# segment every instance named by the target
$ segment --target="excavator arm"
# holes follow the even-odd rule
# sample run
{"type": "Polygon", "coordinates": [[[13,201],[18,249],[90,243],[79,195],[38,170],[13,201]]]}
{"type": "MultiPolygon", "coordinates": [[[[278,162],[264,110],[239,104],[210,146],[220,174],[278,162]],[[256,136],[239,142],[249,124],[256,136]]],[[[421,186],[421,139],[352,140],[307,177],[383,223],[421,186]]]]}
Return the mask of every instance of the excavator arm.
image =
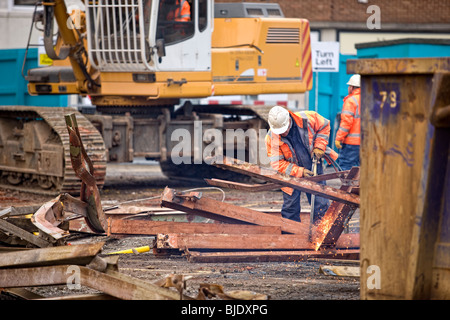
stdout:
{"type": "Polygon", "coordinates": [[[30,69],[26,78],[29,82],[29,91],[32,93],[53,93],[57,92],[61,94],[85,94],[94,90],[99,86],[89,71],[88,57],[86,49],[85,30],[83,25],[78,26],[74,25],[71,17],[67,12],[67,8],[64,0],[45,0],[42,4],[44,8],[42,18],[42,23],[44,27],[44,44],[47,55],[54,61],[53,66],[44,68],[30,69]],[[53,44],[53,29],[55,20],[58,27],[58,39],[56,47],[53,44]]]}

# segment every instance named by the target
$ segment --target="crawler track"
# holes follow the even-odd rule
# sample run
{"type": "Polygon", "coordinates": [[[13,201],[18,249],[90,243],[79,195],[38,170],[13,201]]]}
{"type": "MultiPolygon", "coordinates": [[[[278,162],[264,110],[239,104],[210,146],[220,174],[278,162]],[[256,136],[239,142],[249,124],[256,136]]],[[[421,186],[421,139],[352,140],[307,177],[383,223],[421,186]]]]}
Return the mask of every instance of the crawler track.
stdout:
{"type": "Polygon", "coordinates": [[[55,107],[0,106],[0,154],[4,154],[0,158],[0,187],[40,194],[51,195],[62,193],[79,194],[81,181],[76,175],[71,165],[69,137],[65,122],[64,115],[75,112],[83,143],[89,157],[93,163],[95,169],[94,173],[99,189],[104,185],[106,173],[106,150],[102,137],[98,131],[87,119],[74,109],[55,107]],[[49,153],[53,152],[58,162],[53,173],[51,168],[41,169],[42,154],[47,151],[37,147],[30,150],[29,141],[38,140],[37,136],[41,134],[43,128],[51,133],[47,136],[44,132],[45,139],[41,140],[46,142],[51,141],[51,143],[40,143],[45,146],[52,145],[49,153]],[[34,130],[25,130],[20,127],[27,122],[34,130]],[[58,150],[65,155],[58,156],[58,150]],[[12,154],[10,150],[20,150],[12,154]],[[41,122],[45,122],[47,127],[41,122]]]}

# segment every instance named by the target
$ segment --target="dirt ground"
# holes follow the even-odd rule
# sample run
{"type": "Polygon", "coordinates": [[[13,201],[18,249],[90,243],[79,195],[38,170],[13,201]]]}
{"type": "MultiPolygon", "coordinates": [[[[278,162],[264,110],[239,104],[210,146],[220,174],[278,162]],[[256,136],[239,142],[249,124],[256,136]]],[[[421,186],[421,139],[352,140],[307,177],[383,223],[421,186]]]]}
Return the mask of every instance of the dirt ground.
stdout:
{"type": "MultiPolygon", "coordinates": [[[[324,260],[292,261],[288,262],[202,263],[188,262],[185,256],[175,255],[164,257],[155,256],[152,251],[136,254],[121,254],[119,261],[119,271],[129,275],[153,282],[172,274],[181,274],[189,277],[185,294],[196,298],[200,283],[218,284],[223,286],[225,291],[240,290],[247,290],[266,295],[271,300],[356,300],[360,298],[360,287],[359,278],[329,276],[319,272],[320,265],[339,265],[343,262],[324,260]]],[[[171,181],[163,176],[157,164],[145,162],[137,162],[129,165],[108,165],[106,184],[101,193],[103,207],[119,204],[131,200],[152,198],[161,194],[164,187],[169,186],[179,190],[205,187],[205,185],[171,181]]],[[[252,208],[262,207],[276,209],[281,208],[282,200],[281,192],[264,192],[251,194],[225,189],[225,201],[252,208]]],[[[105,242],[103,254],[152,244],[154,238],[150,236],[144,237],[129,237],[116,239],[106,236],[87,236],[73,235],[68,242],[72,244],[101,241],[105,242]]],[[[53,198],[52,196],[43,196],[0,189],[0,209],[13,205],[41,204],[53,198]]],[[[34,288],[35,292],[47,297],[77,294],[65,286],[47,288],[34,288]]],[[[204,194],[220,200],[223,194],[217,190],[203,189],[204,194]]],[[[158,206],[158,199],[135,201],[136,205],[158,206]]],[[[309,205],[304,198],[302,210],[309,210],[309,205]]]]}

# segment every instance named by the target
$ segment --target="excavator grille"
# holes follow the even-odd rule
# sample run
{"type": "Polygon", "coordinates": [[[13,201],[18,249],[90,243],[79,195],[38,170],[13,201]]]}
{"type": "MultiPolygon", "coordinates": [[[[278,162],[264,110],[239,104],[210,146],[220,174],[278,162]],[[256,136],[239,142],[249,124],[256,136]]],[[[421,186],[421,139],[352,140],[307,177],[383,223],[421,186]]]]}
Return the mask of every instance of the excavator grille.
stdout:
{"type": "Polygon", "coordinates": [[[149,18],[149,14],[144,15],[145,11],[143,5],[150,6],[152,0],[98,0],[96,1],[86,1],[86,10],[89,57],[93,66],[101,71],[143,71],[150,70],[150,50],[148,42],[149,18]]]}

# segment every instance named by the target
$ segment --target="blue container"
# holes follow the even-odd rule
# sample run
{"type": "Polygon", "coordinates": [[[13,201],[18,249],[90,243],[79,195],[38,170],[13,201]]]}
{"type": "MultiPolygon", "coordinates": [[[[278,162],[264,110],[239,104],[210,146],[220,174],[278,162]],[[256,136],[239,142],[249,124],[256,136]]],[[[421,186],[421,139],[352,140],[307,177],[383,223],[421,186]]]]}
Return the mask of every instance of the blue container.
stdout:
{"type": "Polygon", "coordinates": [[[402,39],[383,41],[356,44],[357,54],[357,59],[378,58],[423,58],[446,57],[450,56],[450,39],[430,39],[409,38],[405,39],[402,39]]]}
{"type": "Polygon", "coordinates": [[[341,111],[344,97],[348,95],[348,90],[346,84],[351,76],[347,74],[346,64],[348,59],[355,59],[357,56],[349,55],[340,55],[340,59],[339,72],[315,72],[313,75],[313,85],[312,89],[309,93],[309,109],[317,112],[326,118],[330,120],[331,128],[330,141],[329,145],[334,148],[334,138],[339,125],[337,116],[341,111]]]}
{"type": "MultiPolygon", "coordinates": [[[[2,75],[0,78],[0,105],[15,105],[38,106],[55,106],[64,107],[68,105],[68,95],[52,95],[32,96],[28,94],[27,86],[27,82],[22,75],[22,68],[25,55],[25,49],[5,49],[0,51],[0,68],[2,75]]],[[[30,48],[28,52],[23,74],[26,75],[28,69],[37,68],[38,66],[38,52],[37,48],[30,48]]]]}
{"type": "Polygon", "coordinates": [[[330,146],[334,148],[334,140],[339,124],[338,119],[342,109],[343,99],[348,93],[346,84],[352,75],[347,73],[347,69],[346,64],[348,59],[387,58],[427,58],[450,57],[450,39],[428,39],[409,38],[402,39],[356,44],[357,55],[340,55],[340,63],[339,72],[326,72],[314,73],[313,82],[313,87],[309,94],[309,101],[308,108],[317,112],[331,121],[330,146]],[[319,84],[317,89],[317,83],[319,84]]]}

